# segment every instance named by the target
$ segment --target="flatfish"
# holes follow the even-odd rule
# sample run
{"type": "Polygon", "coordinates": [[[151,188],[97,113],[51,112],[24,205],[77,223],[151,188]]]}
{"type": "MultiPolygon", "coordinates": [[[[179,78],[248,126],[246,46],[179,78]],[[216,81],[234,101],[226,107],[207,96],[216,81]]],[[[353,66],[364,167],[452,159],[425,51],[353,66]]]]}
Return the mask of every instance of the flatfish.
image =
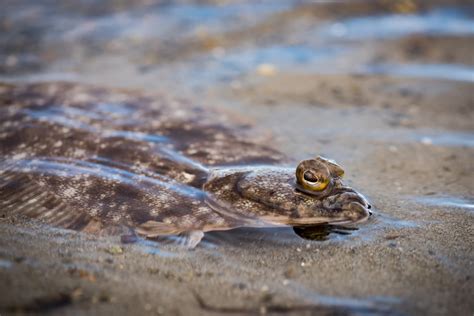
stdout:
{"type": "Polygon", "coordinates": [[[357,222],[368,219],[370,206],[364,196],[342,183],[343,169],[333,161],[320,157],[304,160],[295,168],[281,167],[285,157],[276,150],[255,141],[246,130],[248,126],[236,124],[225,115],[182,100],[177,100],[161,95],[149,95],[125,90],[104,88],[79,84],[55,82],[31,84],[0,84],[0,203],[3,216],[23,215],[40,220],[51,225],[97,234],[123,234],[126,230],[145,237],[185,235],[191,248],[197,245],[206,231],[230,229],[243,226],[258,227],[285,225],[294,226],[357,222]]]}

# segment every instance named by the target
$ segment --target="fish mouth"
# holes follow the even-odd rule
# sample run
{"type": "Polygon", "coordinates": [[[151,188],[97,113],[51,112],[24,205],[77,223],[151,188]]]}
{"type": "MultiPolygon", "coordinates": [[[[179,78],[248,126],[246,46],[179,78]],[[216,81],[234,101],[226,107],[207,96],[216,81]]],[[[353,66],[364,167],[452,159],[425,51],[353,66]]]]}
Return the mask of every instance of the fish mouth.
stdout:
{"type": "Polygon", "coordinates": [[[352,202],[348,205],[352,213],[356,214],[358,214],[353,216],[352,222],[354,223],[358,223],[366,221],[372,214],[372,211],[369,209],[371,208],[370,204],[366,206],[365,206],[360,203],[356,202],[352,202]]]}
{"type": "Polygon", "coordinates": [[[321,200],[322,204],[322,210],[318,211],[318,215],[314,217],[305,217],[291,218],[283,217],[278,220],[278,216],[261,217],[263,220],[270,223],[278,223],[293,226],[312,226],[324,224],[333,224],[337,225],[354,224],[365,222],[372,214],[372,207],[366,198],[361,194],[349,187],[345,187],[343,188],[339,188],[330,193],[330,195],[321,200]]]}
{"type": "Polygon", "coordinates": [[[343,187],[335,190],[331,196],[327,198],[324,204],[328,208],[333,210],[337,209],[341,210],[341,215],[345,218],[352,223],[357,223],[365,221],[373,214],[371,205],[365,196],[364,196],[350,187],[343,187]]]}

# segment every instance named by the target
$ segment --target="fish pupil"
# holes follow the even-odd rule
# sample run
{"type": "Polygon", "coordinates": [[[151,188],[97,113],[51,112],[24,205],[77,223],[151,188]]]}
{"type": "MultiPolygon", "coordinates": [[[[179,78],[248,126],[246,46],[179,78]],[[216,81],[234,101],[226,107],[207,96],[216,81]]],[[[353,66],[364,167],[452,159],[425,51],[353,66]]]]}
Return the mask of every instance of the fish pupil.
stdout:
{"type": "Polygon", "coordinates": [[[318,182],[318,178],[310,171],[306,171],[304,174],[304,178],[306,181],[313,182],[318,182]]]}

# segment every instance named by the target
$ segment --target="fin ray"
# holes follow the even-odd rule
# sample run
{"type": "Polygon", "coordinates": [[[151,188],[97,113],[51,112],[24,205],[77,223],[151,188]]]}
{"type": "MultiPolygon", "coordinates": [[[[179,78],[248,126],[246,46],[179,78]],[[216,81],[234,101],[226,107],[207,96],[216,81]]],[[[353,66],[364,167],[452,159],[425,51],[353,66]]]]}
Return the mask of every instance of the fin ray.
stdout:
{"type": "Polygon", "coordinates": [[[24,173],[15,171],[9,168],[2,173],[0,179],[0,204],[3,211],[8,215],[22,215],[40,220],[40,221],[51,225],[65,228],[84,227],[90,222],[91,218],[88,214],[81,210],[73,209],[66,203],[52,192],[48,191],[33,180],[24,173]]]}

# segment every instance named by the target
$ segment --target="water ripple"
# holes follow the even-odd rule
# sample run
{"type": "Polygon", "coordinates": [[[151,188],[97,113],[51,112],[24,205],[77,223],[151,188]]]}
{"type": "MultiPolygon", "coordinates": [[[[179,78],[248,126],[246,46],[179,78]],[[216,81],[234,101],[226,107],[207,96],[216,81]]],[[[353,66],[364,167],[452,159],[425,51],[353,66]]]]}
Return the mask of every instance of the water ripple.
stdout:
{"type": "Polygon", "coordinates": [[[453,35],[469,35],[474,34],[474,20],[465,15],[462,11],[458,10],[457,9],[437,9],[425,14],[396,14],[360,17],[343,20],[324,27],[320,30],[321,35],[328,37],[334,37],[354,40],[373,39],[387,39],[401,37],[414,34],[453,35]]]}

